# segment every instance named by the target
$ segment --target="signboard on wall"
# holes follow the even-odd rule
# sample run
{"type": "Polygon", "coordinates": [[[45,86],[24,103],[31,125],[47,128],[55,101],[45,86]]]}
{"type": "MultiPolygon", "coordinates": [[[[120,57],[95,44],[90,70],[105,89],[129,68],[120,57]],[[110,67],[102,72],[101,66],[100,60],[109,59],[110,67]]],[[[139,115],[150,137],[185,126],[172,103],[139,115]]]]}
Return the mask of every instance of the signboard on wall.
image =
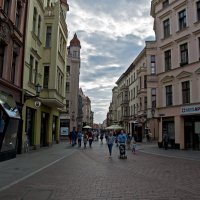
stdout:
{"type": "Polygon", "coordinates": [[[200,113],[200,105],[194,105],[192,106],[187,106],[181,107],[181,113],[182,115],[187,114],[195,114],[200,113]]]}

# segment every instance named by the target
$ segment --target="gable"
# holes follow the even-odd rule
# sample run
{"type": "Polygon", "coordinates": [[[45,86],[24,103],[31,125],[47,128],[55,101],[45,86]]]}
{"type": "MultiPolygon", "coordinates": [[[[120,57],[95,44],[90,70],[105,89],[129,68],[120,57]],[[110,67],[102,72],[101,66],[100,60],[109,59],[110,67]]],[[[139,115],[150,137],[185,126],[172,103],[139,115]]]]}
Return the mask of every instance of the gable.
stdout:
{"type": "Polygon", "coordinates": [[[183,71],[177,75],[176,78],[179,79],[180,79],[192,76],[192,73],[191,72],[183,71]]]}
{"type": "Polygon", "coordinates": [[[164,83],[170,82],[174,80],[174,76],[165,76],[162,80],[161,78],[161,82],[164,83]]]}

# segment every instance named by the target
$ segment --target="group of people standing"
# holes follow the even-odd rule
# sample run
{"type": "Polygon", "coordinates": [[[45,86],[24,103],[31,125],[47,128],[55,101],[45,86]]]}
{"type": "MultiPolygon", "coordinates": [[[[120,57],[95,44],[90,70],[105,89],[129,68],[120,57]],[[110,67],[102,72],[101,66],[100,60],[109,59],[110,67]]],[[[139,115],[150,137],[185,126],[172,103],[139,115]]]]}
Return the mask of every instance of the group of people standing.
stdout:
{"type": "Polygon", "coordinates": [[[89,142],[89,147],[92,148],[92,143],[94,139],[94,137],[92,131],[90,130],[89,129],[84,131],[84,133],[83,133],[80,131],[77,132],[74,127],[72,131],[72,132],[69,133],[69,140],[71,145],[74,146],[77,144],[77,140],[78,142],[78,147],[81,147],[82,143],[83,140],[84,148],[88,147],[87,146],[87,142],[89,142]]]}
{"type": "MultiPolygon", "coordinates": [[[[129,134],[125,133],[125,131],[123,130],[119,131],[121,132],[117,134],[117,133],[111,130],[107,133],[100,132],[102,133],[98,134],[100,135],[101,144],[103,144],[103,141],[104,137],[105,137],[109,152],[109,155],[111,158],[112,154],[112,149],[115,142],[117,146],[122,145],[128,146],[126,147],[129,149],[131,149],[131,142],[133,139],[133,143],[132,150],[134,154],[135,152],[135,145],[136,143],[133,137],[129,134]]],[[[69,135],[69,139],[70,143],[72,146],[73,148],[78,142],[78,147],[80,148],[83,141],[84,148],[87,148],[87,143],[89,143],[89,147],[92,148],[92,143],[94,139],[95,135],[90,129],[83,130],[83,132],[79,131],[77,131],[76,132],[75,127],[69,135]]]]}

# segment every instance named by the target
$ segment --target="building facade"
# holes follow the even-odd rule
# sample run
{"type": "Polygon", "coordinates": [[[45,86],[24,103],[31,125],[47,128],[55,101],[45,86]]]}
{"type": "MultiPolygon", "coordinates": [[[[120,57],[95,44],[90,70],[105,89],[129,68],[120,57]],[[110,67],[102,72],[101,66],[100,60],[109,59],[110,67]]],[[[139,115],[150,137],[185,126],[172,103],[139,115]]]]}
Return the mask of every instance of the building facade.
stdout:
{"type": "Polygon", "coordinates": [[[21,117],[22,109],[22,87],[23,67],[24,41],[26,6],[26,0],[20,0],[12,1],[2,0],[0,3],[0,128],[0,161],[7,159],[16,155],[16,149],[19,154],[21,150],[22,139],[20,130],[22,125],[21,117]]]}
{"type": "Polygon", "coordinates": [[[25,53],[24,68],[23,91],[23,103],[24,103],[22,116],[24,121],[22,134],[24,142],[28,137],[29,144],[31,148],[35,149],[46,146],[49,146],[55,143],[59,142],[60,120],[60,114],[65,111],[66,99],[65,87],[66,77],[66,59],[67,51],[66,47],[67,43],[68,31],[66,22],[66,15],[69,8],[67,2],[59,0],[55,1],[45,1],[37,0],[35,1],[28,1],[27,12],[26,35],[25,45],[26,45],[25,53]],[[39,95],[36,94],[35,88],[38,84],[43,87],[39,95]]]}
{"type": "Polygon", "coordinates": [[[162,134],[167,133],[170,139],[172,145],[178,148],[185,149],[191,149],[200,150],[200,86],[200,67],[199,69],[200,57],[200,0],[195,0],[191,1],[187,0],[177,0],[179,1],[171,0],[159,1],[153,0],[151,3],[151,14],[154,19],[154,28],[156,36],[156,47],[157,45],[156,60],[157,71],[156,73],[158,78],[156,92],[156,117],[159,117],[159,141],[162,141],[162,134]]]}

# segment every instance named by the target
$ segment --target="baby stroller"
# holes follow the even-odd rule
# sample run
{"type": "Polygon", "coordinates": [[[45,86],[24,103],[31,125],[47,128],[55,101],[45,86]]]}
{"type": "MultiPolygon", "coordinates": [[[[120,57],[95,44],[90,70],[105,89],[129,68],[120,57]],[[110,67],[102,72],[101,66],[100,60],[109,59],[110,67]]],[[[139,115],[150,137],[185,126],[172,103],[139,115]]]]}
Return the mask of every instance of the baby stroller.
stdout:
{"type": "Polygon", "coordinates": [[[119,146],[119,154],[120,152],[119,158],[122,159],[126,159],[127,158],[126,153],[126,148],[125,143],[120,143],[119,146]]]}

